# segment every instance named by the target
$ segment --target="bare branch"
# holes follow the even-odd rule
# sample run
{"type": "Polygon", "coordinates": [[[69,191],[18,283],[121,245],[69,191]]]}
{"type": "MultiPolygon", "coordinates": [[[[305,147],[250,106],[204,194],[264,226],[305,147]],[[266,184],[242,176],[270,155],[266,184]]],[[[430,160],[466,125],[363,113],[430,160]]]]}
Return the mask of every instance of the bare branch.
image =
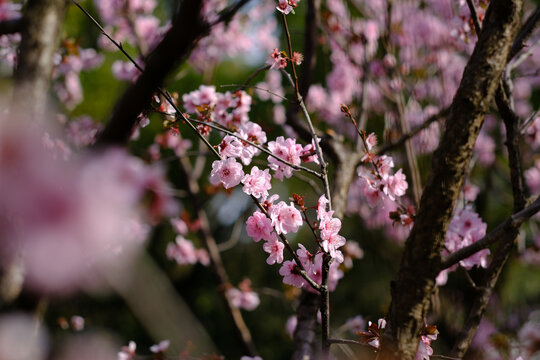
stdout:
{"type": "Polygon", "coordinates": [[[525,22],[521,28],[512,46],[508,56],[508,60],[510,60],[517,55],[526,44],[525,43],[530,37],[534,31],[540,24],[540,6],[538,6],[525,22]]]}

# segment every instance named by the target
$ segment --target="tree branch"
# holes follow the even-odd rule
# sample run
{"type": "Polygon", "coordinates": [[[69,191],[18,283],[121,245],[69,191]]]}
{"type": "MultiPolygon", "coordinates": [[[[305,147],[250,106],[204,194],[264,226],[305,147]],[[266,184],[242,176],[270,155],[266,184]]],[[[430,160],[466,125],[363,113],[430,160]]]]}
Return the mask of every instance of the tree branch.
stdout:
{"type": "Polygon", "coordinates": [[[508,60],[510,60],[517,55],[526,44],[525,43],[530,37],[534,31],[540,24],[540,6],[538,6],[534,12],[530,15],[521,28],[510,50],[508,60]]]}
{"type": "Polygon", "coordinates": [[[504,222],[497,227],[480,240],[469,245],[451,254],[444,259],[441,264],[440,270],[446,269],[456,264],[460,261],[465,259],[479,251],[486,248],[492,244],[495,243],[507,235],[509,231],[519,227],[523,223],[540,211],[540,197],[538,197],[532,204],[519,212],[511,216],[504,222]]]}
{"type": "Polygon", "coordinates": [[[244,4],[250,0],[241,0],[231,7],[222,11],[217,20],[210,25],[202,19],[201,14],[202,0],[183,1],[178,12],[174,17],[172,26],[163,39],[147,58],[145,69],[134,84],[129,87],[117,103],[112,117],[97,142],[98,145],[111,144],[123,144],[127,142],[136,124],[137,116],[149,106],[152,96],[160,87],[168,74],[182,62],[186,60],[192,50],[201,38],[208,35],[212,26],[218,23],[229,21],[244,4]]]}
{"type": "Polygon", "coordinates": [[[378,155],[382,155],[404,144],[406,141],[420,133],[423,130],[427,128],[434,122],[440,119],[446,119],[450,113],[450,108],[446,108],[431,116],[427,119],[420,125],[411,130],[407,133],[403,135],[396,141],[387,143],[377,148],[374,153],[378,155]]]}

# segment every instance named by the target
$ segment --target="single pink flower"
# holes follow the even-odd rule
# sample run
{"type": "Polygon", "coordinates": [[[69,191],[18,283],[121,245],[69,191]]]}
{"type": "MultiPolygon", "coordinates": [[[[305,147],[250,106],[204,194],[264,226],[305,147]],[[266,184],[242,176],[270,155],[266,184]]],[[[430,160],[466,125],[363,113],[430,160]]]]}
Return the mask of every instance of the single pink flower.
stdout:
{"type": "Polygon", "coordinates": [[[293,8],[289,3],[287,0],[279,0],[278,3],[278,5],[276,7],[277,10],[285,14],[286,15],[290,13],[293,9],[293,8]]]}
{"type": "Polygon", "coordinates": [[[304,279],[300,274],[298,265],[293,261],[285,261],[279,271],[279,274],[283,276],[283,282],[290,285],[301,288],[306,283],[304,279]]]}
{"type": "Polygon", "coordinates": [[[234,158],[226,158],[228,159],[214,161],[212,165],[212,171],[210,177],[210,182],[214,185],[221,183],[227,189],[231,188],[239,184],[244,174],[241,164],[237,162],[234,158]]]}
{"type": "Polygon", "coordinates": [[[296,209],[292,203],[288,205],[283,201],[282,201],[276,205],[272,206],[269,211],[272,222],[272,226],[276,229],[277,234],[286,234],[290,232],[296,233],[303,222],[303,220],[300,212],[296,209]]]}
{"type": "Polygon", "coordinates": [[[244,185],[243,190],[247,195],[252,195],[257,198],[261,198],[263,200],[269,196],[268,191],[271,187],[271,176],[269,173],[269,169],[261,170],[256,166],[251,169],[251,173],[244,176],[241,181],[244,185]]]}
{"type": "Polygon", "coordinates": [[[260,211],[256,211],[253,215],[249,217],[246,223],[246,230],[248,235],[256,242],[260,241],[262,238],[268,241],[272,241],[272,234],[273,229],[271,219],[270,219],[260,211]]]}
{"type": "Polygon", "coordinates": [[[267,258],[267,262],[270,266],[271,265],[275,263],[282,263],[283,261],[283,254],[284,244],[280,242],[277,238],[278,237],[274,237],[274,240],[269,241],[264,244],[263,246],[263,250],[268,253],[269,253],[269,257],[267,258]]]}

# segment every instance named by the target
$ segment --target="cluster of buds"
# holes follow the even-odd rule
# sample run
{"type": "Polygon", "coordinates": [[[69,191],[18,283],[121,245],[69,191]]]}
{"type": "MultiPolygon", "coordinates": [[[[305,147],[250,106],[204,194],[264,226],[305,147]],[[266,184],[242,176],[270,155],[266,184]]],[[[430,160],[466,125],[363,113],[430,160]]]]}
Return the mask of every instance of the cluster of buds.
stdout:
{"type": "Polygon", "coordinates": [[[285,51],[279,51],[276,47],[270,55],[270,60],[269,58],[266,65],[270,65],[270,69],[281,69],[287,67],[287,61],[290,61],[296,65],[300,65],[303,61],[304,58],[302,54],[295,51],[290,58],[285,51]]]}

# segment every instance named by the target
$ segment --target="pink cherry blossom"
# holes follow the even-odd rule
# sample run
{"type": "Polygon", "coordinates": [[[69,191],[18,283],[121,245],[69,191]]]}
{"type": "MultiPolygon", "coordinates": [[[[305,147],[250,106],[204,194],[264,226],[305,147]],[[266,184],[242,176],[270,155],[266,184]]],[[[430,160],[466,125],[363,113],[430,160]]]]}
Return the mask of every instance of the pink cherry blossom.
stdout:
{"type": "Polygon", "coordinates": [[[232,288],[226,291],[231,300],[233,306],[237,308],[246,310],[251,311],[258,307],[260,300],[258,294],[255,292],[250,290],[244,291],[236,288],[232,288]]]}
{"type": "Polygon", "coordinates": [[[168,340],[164,340],[160,342],[158,343],[160,344],[155,344],[150,347],[150,351],[155,354],[161,353],[165,353],[165,352],[168,348],[170,345],[170,341],[168,340]]]}
{"type": "Polygon", "coordinates": [[[248,235],[256,242],[260,241],[262,239],[269,241],[272,241],[272,230],[273,232],[272,222],[269,218],[260,211],[256,211],[253,215],[249,217],[246,223],[246,230],[248,235]]]}
{"type": "Polygon", "coordinates": [[[278,4],[276,7],[277,10],[285,14],[286,15],[290,13],[293,9],[294,8],[290,5],[289,4],[288,0],[278,0],[278,4]]]}
{"type": "Polygon", "coordinates": [[[400,169],[393,175],[388,177],[385,184],[384,191],[388,196],[391,200],[395,200],[396,198],[404,195],[408,186],[405,174],[402,173],[402,169],[400,169]]]}
{"type": "Polygon", "coordinates": [[[366,139],[367,150],[370,151],[372,150],[375,145],[376,147],[377,141],[377,139],[375,133],[370,133],[368,137],[366,139]]]}
{"type": "Polygon", "coordinates": [[[299,245],[298,243],[299,249],[296,250],[296,253],[300,261],[305,268],[309,268],[311,266],[313,257],[314,257],[305,247],[303,244],[299,243],[299,245]]]}
{"type": "Polygon", "coordinates": [[[121,351],[118,354],[118,360],[132,360],[135,358],[136,354],[136,344],[134,341],[130,341],[128,345],[129,346],[123,346],[121,351]]]}
{"type": "Polygon", "coordinates": [[[212,163],[212,169],[210,177],[210,181],[214,186],[220,183],[227,189],[231,188],[239,184],[244,174],[242,167],[234,158],[228,158],[223,160],[217,160],[212,163]]]}
{"type": "Polygon", "coordinates": [[[268,190],[271,189],[271,176],[269,173],[269,169],[259,170],[257,166],[255,166],[251,169],[251,173],[244,176],[241,181],[244,185],[243,190],[246,194],[251,195],[257,198],[264,200],[268,197],[268,190]]]}
{"type": "Polygon", "coordinates": [[[332,217],[334,211],[327,211],[326,208],[329,202],[325,195],[323,195],[318,199],[317,212],[317,217],[319,221],[319,227],[321,239],[322,240],[321,245],[326,252],[327,252],[340,263],[343,262],[343,254],[339,251],[337,249],[345,244],[345,239],[341,236],[338,233],[341,228],[341,220],[337,218],[332,217]]]}
{"type": "MultiPolygon", "coordinates": [[[[473,211],[471,206],[467,206],[455,214],[450,224],[446,235],[445,244],[445,249],[442,253],[452,253],[481,239],[485,236],[486,232],[487,226],[481,219],[478,214],[473,211]]],[[[482,249],[466,259],[460,261],[460,265],[467,269],[469,269],[475,266],[487,267],[487,257],[490,253],[490,249],[482,249]]],[[[449,272],[457,269],[457,265],[441,272],[437,278],[437,283],[441,285],[445,284],[449,272]]]]}
{"type": "Polygon", "coordinates": [[[298,266],[294,261],[287,260],[283,264],[278,273],[283,276],[283,283],[291,285],[297,287],[301,288],[306,283],[304,279],[300,274],[298,266]]]}
{"type": "Polygon", "coordinates": [[[304,57],[301,53],[295,52],[294,52],[292,57],[291,60],[291,61],[297,65],[300,65],[303,61],[304,57]]]}
{"type": "MultiPolygon", "coordinates": [[[[240,136],[245,139],[255,143],[261,145],[266,143],[267,139],[266,133],[262,130],[261,126],[256,123],[248,121],[241,124],[239,131],[240,136]]],[[[274,73],[273,71],[269,73],[274,73]]],[[[252,145],[247,145],[250,146],[252,145]]]]}
{"type": "Polygon", "coordinates": [[[191,264],[195,264],[198,260],[196,250],[192,242],[186,239],[182,236],[178,235],[175,240],[175,243],[169,243],[166,250],[167,257],[172,260],[175,260],[178,264],[182,265],[191,264]]]}
{"type": "Polygon", "coordinates": [[[433,350],[430,345],[431,344],[424,342],[422,339],[418,344],[417,351],[415,356],[415,360],[430,360],[430,356],[433,354],[433,350]]]}
{"type": "Polygon", "coordinates": [[[223,139],[221,143],[219,144],[218,149],[220,154],[223,158],[227,158],[231,157],[236,158],[241,155],[243,146],[239,139],[233,136],[227,135],[223,139]]]}
{"type": "Polygon", "coordinates": [[[282,263],[283,261],[283,254],[284,244],[280,242],[277,238],[278,237],[274,237],[274,239],[270,241],[267,241],[263,246],[263,250],[268,253],[269,253],[269,256],[266,261],[269,265],[271,265],[275,263],[282,263]]]}
{"type": "Polygon", "coordinates": [[[126,81],[135,82],[139,75],[140,75],[140,71],[137,69],[133,63],[117,60],[112,64],[112,70],[113,74],[117,79],[126,81]]]}
{"type": "Polygon", "coordinates": [[[275,229],[277,234],[286,234],[290,232],[294,233],[298,231],[298,228],[302,225],[303,221],[301,213],[296,209],[292,203],[288,206],[283,200],[277,204],[272,206],[269,210],[270,217],[272,221],[272,225],[275,229]]]}
{"type": "MultiPolygon", "coordinates": [[[[268,143],[268,147],[271,152],[279,158],[295,165],[301,165],[301,156],[303,148],[300,144],[296,144],[296,140],[289,138],[285,139],[282,135],[275,140],[268,143]]],[[[275,171],[275,177],[283,181],[283,177],[290,178],[294,169],[271,156],[268,156],[269,168],[275,171]]]]}
{"type": "Polygon", "coordinates": [[[184,94],[182,97],[183,102],[187,112],[192,113],[199,113],[198,108],[202,107],[207,108],[212,108],[217,104],[218,100],[218,96],[216,93],[214,86],[209,86],[201,85],[198,90],[192,92],[188,94],[184,94]]]}
{"type": "MultiPolygon", "coordinates": [[[[287,65],[287,60],[277,48],[276,47],[270,55],[270,59],[268,59],[267,64],[270,65],[270,69],[281,69],[286,67],[287,65]]],[[[285,1],[286,4],[286,0],[281,0],[285,1]]],[[[287,5],[288,7],[288,2],[287,5]]],[[[292,6],[291,9],[292,11],[292,6]]]]}
{"type": "Polygon", "coordinates": [[[540,160],[535,161],[535,166],[525,171],[524,174],[527,185],[532,193],[536,194],[540,192],[540,160]]]}

